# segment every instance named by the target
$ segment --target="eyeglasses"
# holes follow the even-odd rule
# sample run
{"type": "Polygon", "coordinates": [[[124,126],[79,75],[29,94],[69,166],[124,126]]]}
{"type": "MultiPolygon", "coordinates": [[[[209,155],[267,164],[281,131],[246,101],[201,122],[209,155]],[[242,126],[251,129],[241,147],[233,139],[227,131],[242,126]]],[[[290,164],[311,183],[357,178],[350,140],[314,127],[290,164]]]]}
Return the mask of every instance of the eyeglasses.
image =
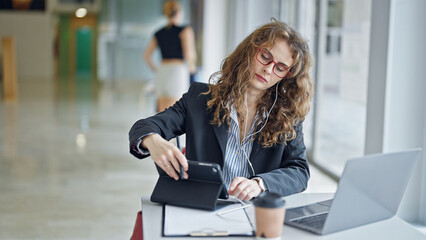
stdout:
{"type": "Polygon", "coordinates": [[[273,70],[274,74],[278,77],[280,78],[284,78],[290,71],[290,68],[285,65],[282,63],[278,63],[273,60],[273,56],[267,51],[263,49],[259,48],[257,53],[256,58],[260,64],[265,65],[265,66],[271,64],[269,63],[274,63],[273,70]]]}

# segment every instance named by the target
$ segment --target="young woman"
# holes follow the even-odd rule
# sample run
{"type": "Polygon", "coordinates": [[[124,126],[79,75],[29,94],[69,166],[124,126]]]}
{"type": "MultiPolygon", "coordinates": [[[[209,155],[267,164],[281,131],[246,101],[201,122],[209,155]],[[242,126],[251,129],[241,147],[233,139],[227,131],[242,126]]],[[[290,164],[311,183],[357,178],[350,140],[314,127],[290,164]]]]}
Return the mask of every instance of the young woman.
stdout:
{"type": "Polygon", "coordinates": [[[193,29],[189,26],[180,26],[183,18],[183,12],[180,5],[177,1],[173,0],[165,3],[163,7],[164,13],[168,19],[168,24],[156,32],[154,36],[149,43],[144,54],[144,58],[151,69],[157,73],[156,80],[156,88],[158,97],[157,102],[157,111],[161,111],[172,105],[188,90],[190,75],[195,74],[196,68],[196,56],[194,34],[193,29]],[[159,47],[162,55],[162,64],[157,68],[151,58],[152,54],[157,47],[159,47]]]}
{"type": "Polygon", "coordinates": [[[310,78],[311,57],[308,50],[308,45],[296,31],[283,22],[274,21],[259,28],[246,38],[223,63],[220,71],[210,78],[210,84],[197,83],[192,84],[188,92],[172,107],[154,116],[137,121],[130,130],[130,152],[139,159],[150,155],[154,162],[172,177],[178,180],[179,163],[183,166],[186,178],[188,168],[187,159],[205,162],[216,162],[222,167],[229,194],[245,201],[257,196],[264,191],[276,192],[284,196],[303,191],[308,186],[309,170],[302,130],[302,122],[309,110],[313,87],[310,78]],[[186,132],[186,156],[168,140],[186,132]]]}

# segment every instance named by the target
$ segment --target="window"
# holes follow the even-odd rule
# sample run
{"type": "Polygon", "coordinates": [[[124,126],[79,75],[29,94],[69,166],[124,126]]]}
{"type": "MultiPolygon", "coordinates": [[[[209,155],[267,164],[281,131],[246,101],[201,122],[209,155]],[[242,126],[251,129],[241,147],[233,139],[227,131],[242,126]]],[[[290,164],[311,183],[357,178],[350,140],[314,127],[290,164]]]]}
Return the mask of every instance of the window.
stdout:
{"type": "MultiPolygon", "coordinates": [[[[317,65],[315,80],[316,90],[314,98],[315,111],[312,111],[314,124],[313,129],[314,133],[308,141],[311,149],[313,162],[317,164],[338,178],[341,174],[347,159],[364,155],[364,148],[366,121],[366,103],[369,55],[370,25],[370,0],[357,1],[353,0],[327,0],[324,8],[319,7],[318,14],[327,14],[322,27],[324,34],[318,34],[317,42],[323,42],[324,46],[318,46],[316,59],[317,65]]],[[[321,24],[317,22],[317,26],[321,24]]]]}

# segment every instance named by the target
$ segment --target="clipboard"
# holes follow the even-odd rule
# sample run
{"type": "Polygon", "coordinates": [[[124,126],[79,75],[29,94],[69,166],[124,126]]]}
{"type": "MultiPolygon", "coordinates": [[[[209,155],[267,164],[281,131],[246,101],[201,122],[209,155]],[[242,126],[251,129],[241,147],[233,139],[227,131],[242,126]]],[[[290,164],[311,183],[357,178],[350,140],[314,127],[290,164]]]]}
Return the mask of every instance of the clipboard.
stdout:
{"type": "Polygon", "coordinates": [[[254,215],[253,211],[250,212],[247,208],[242,209],[238,207],[242,205],[239,203],[228,205],[220,210],[212,211],[185,208],[169,205],[163,205],[162,230],[162,237],[213,237],[236,236],[251,237],[255,235],[255,229],[252,218],[248,215],[254,215]],[[217,213],[234,209],[238,209],[219,216],[217,213]]]}
{"type": "Polygon", "coordinates": [[[157,166],[157,169],[159,173],[159,179],[158,179],[151,196],[151,201],[159,203],[185,207],[209,210],[215,210],[218,206],[218,198],[227,199],[228,197],[227,191],[224,182],[220,166],[214,163],[207,163],[188,160],[188,179],[176,180],[167,175],[162,169],[157,166]]]}

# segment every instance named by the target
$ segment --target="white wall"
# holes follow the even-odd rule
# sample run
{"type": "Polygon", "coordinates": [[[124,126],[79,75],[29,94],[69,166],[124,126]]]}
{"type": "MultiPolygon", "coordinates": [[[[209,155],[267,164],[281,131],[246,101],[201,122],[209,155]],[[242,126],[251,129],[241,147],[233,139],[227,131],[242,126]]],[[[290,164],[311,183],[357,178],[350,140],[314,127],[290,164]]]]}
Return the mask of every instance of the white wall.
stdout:
{"type": "Polygon", "coordinates": [[[202,60],[203,64],[202,69],[202,75],[200,81],[203,82],[207,82],[211,74],[220,70],[220,66],[224,58],[226,57],[228,24],[227,18],[228,14],[228,1],[224,0],[204,0],[204,13],[203,40],[203,55],[202,60]]]}
{"type": "MultiPolygon", "coordinates": [[[[426,143],[426,137],[425,133],[426,123],[426,81],[424,72],[426,65],[426,16],[424,12],[426,9],[426,1],[422,0],[395,0],[391,2],[391,20],[390,20],[388,69],[387,73],[388,79],[385,114],[384,142],[383,151],[388,152],[402,149],[406,149],[420,147],[424,147],[426,143]]],[[[402,217],[410,222],[425,221],[425,216],[420,210],[424,211],[426,204],[422,199],[421,195],[425,196],[425,186],[424,177],[426,174],[424,167],[426,163],[426,149],[423,149],[423,154],[418,164],[398,213],[402,217]]]]}
{"type": "MultiPolygon", "coordinates": [[[[230,2],[230,11],[228,24],[229,26],[228,51],[230,53],[248,36],[256,29],[261,26],[267,23],[271,22],[272,17],[280,21],[280,0],[265,0],[261,1],[255,0],[234,0],[230,2]]],[[[281,8],[284,8],[285,4],[281,4],[281,8]]]]}
{"type": "Polygon", "coordinates": [[[54,44],[53,33],[53,28],[51,18],[46,12],[2,11],[0,13],[0,37],[7,36],[14,36],[16,48],[17,74],[18,78],[28,77],[35,78],[49,78],[53,77],[54,71],[53,64],[54,60],[53,51],[54,44]]]}

